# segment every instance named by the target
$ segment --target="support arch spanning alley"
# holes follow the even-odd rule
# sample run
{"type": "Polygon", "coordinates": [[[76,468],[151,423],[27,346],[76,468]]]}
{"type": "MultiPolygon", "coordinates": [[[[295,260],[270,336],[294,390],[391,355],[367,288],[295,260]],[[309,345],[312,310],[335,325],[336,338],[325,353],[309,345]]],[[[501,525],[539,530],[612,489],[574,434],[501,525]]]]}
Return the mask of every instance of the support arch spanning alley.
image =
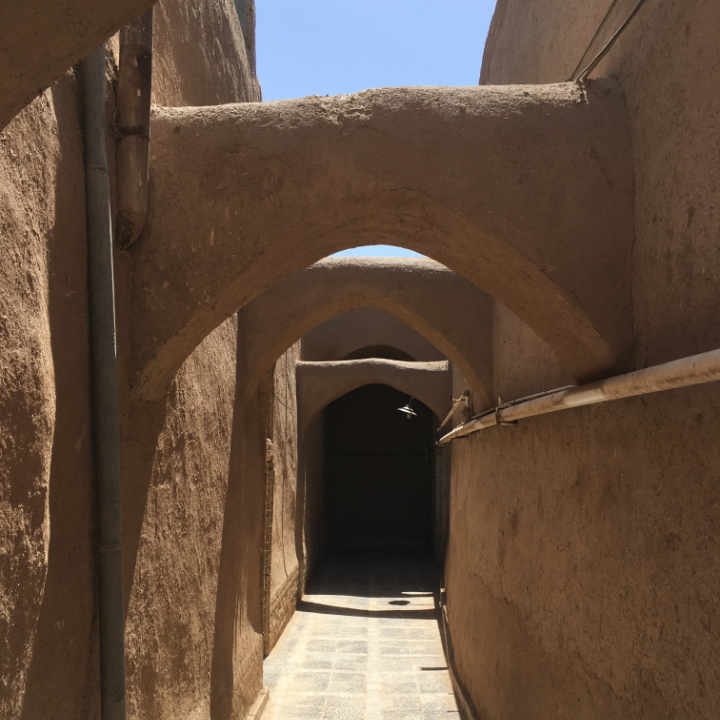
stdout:
{"type": "Polygon", "coordinates": [[[441,352],[419,333],[402,322],[393,315],[373,308],[359,308],[338,314],[304,334],[302,338],[301,360],[332,360],[359,359],[363,357],[385,357],[418,361],[437,361],[446,359],[441,352]],[[390,353],[377,352],[368,353],[369,348],[378,349],[385,347],[390,353]]]}
{"type": "Polygon", "coordinates": [[[430,260],[334,258],[318,263],[292,275],[252,301],[242,311],[246,358],[245,379],[249,393],[285,350],[308,331],[333,317],[350,309],[372,307],[389,313],[420,334],[460,368],[479,402],[486,405],[492,396],[492,300],[469,282],[441,265],[430,260]]]}
{"type": "Polygon", "coordinates": [[[629,137],[622,97],[611,81],[595,81],[586,88],[573,84],[455,88],[380,89],[357,94],[268,103],[192,108],[155,108],[153,124],[151,213],[145,236],[134,249],[133,345],[141,375],[140,394],[179,363],[211,328],[289,274],[345,247],[386,241],[411,248],[442,262],[503,302],[552,346],[567,369],[579,380],[605,371],[617,364],[630,343],[630,251],[633,232],[633,183],[629,137]]]}
{"type": "Polygon", "coordinates": [[[296,369],[298,405],[302,430],[322,410],[335,400],[364,385],[377,384],[386,385],[417,399],[433,411],[439,420],[450,408],[451,380],[448,363],[444,361],[422,363],[372,358],[368,359],[324,362],[298,362],[296,369]]]}

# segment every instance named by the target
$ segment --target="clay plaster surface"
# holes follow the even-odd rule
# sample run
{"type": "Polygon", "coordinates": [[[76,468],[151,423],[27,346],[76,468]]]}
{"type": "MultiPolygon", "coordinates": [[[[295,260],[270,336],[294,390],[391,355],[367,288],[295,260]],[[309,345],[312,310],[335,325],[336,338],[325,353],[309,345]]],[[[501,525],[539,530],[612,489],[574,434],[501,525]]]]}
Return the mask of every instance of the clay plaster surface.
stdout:
{"type": "MultiPolygon", "coordinates": [[[[720,274],[720,260],[716,240],[720,211],[715,200],[719,169],[708,159],[720,148],[720,129],[714,119],[720,114],[720,101],[713,90],[720,67],[720,55],[713,31],[720,21],[720,6],[707,0],[692,0],[688,2],[648,3],[592,77],[616,77],[624,93],[634,161],[636,238],[633,250],[633,303],[636,363],[641,367],[720,346],[720,333],[715,290],[720,274]]],[[[500,0],[485,54],[481,79],[483,83],[552,82],[566,78],[583,52],[609,4],[603,0],[580,1],[570,0],[500,0]]]]}
{"type": "Polygon", "coordinates": [[[92,513],[86,300],[83,149],[74,76],[68,74],[15,117],[0,133],[0,407],[0,679],[0,716],[10,720],[83,716],[94,711],[95,645],[93,634],[92,513]]]}
{"type": "MultiPolygon", "coordinates": [[[[716,547],[719,534],[717,468],[718,388],[712,385],[569,412],[490,431],[453,444],[453,487],[447,583],[450,616],[458,667],[480,715],[490,718],[714,718],[720,707],[716,627],[720,578],[716,547]]],[[[648,3],[595,74],[615,76],[624,90],[632,139],[636,195],[636,237],[632,256],[634,352],[628,363],[639,367],[720,345],[716,289],[720,271],[716,239],[718,223],[716,148],[720,147],[717,96],[709,86],[717,80],[720,57],[713,30],[720,21],[720,9],[712,2],[648,3]]],[[[498,6],[483,65],[482,82],[548,82],[568,77],[609,3],[503,0],[498,6]]],[[[511,312],[496,312],[495,381],[505,400],[567,381],[544,343],[524,332],[511,312]]]]}
{"type": "Polygon", "coordinates": [[[369,308],[363,308],[342,313],[319,325],[303,335],[302,342],[302,360],[337,360],[348,359],[349,355],[359,352],[365,352],[373,348],[389,347],[415,361],[438,361],[444,359],[443,354],[419,333],[385,312],[369,308]]]}
{"type": "MultiPolygon", "coordinates": [[[[138,467],[137,460],[127,468],[124,507],[128,528],[140,523],[139,538],[128,538],[127,551],[136,543],[134,568],[128,584],[127,647],[128,706],[131,718],[162,718],[179,713],[186,717],[208,717],[210,712],[214,631],[217,621],[216,599],[223,534],[223,519],[228,492],[231,453],[238,457],[237,437],[233,442],[232,423],[235,394],[235,349],[237,341],[237,324],[231,321],[214,332],[188,359],[174,379],[171,391],[159,418],[160,430],[146,436],[152,467],[138,467]]],[[[243,480],[240,468],[233,467],[235,484],[243,480]]],[[[136,431],[147,430],[146,425],[136,423],[136,431]]]]}
{"type": "Polygon", "coordinates": [[[257,298],[246,307],[248,353],[250,360],[247,382],[249,388],[288,346],[323,321],[351,308],[375,307],[390,312],[432,342],[449,359],[458,364],[476,395],[485,404],[491,396],[491,322],[492,304],[488,297],[465,279],[433,261],[384,258],[333,258],[320,262],[292,275],[257,298]]]}
{"type": "Polygon", "coordinates": [[[155,108],[153,124],[153,207],[147,237],[136,249],[135,341],[141,389],[163,377],[209,329],[279,279],[333,252],[361,242],[393,241],[431,256],[501,299],[550,344],[573,375],[586,376],[612,367],[629,343],[627,263],[632,239],[632,180],[622,100],[612,84],[594,85],[588,95],[574,85],[372,90],[355,95],[208,108],[155,108]]]}
{"type": "Polygon", "coordinates": [[[361,386],[371,384],[385,384],[419,400],[432,410],[441,419],[450,407],[450,373],[447,362],[410,362],[381,359],[354,360],[321,362],[299,362],[296,366],[298,402],[300,407],[303,426],[311,421],[314,416],[334,400],[361,386]]]}
{"type": "MultiPolygon", "coordinates": [[[[153,44],[155,53],[154,62],[157,68],[153,85],[153,102],[168,105],[211,105],[229,102],[236,98],[251,101],[261,100],[261,90],[254,72],[254,26],[250,26],[246,32],[236,9],[236,0],[221,0],[214,2],[190,3],[173,0],[161,0],[154,8],[153,44]],[[207,81],[210,68],[213,74],[212,81],[207,81]]],[[[254,2],[245,3],[250,6],[254,12],[254,2]]]]}
{"type": "MultiPolygon", "coordinates": [[[[247,358],[243,317],[228,317],[202,339],[169,378],[163,398],[154,404],[128,401],[125,428],[126,485],[124,494],[126,567],[128,705],[131,717],[155,720],[178,717],[227,719],[244,716],[262,687],[262,655],[261,576],[266,437],[271,436],[273,384],[271,364],[250,398],[244,392],[247,358]]],[[[158,4],[155,14],[156,47],[153,83],[155,101],[170,104],[193,102],[234,102],[257,99],[256,88],[234,3],[207,0],[179,3],[169,1],[158,4]]],[[[120,295],[121,325],[129,347],[129,329],[135,324],[124,292],[120,295]]],[[[119,265],[129,288],[134,282],[131,256],[124,254],[119,265]]]]}
{"type": "Polygon", "coordinates": [[[716,386],[677,391],[571,412],[486,431],[453,444],[450,548],[446,573],[451,628],[459,672],[482,718],[712,718],[717,715],[720,659],[715,628],[720,617],[717,595],[720,579],[718,548],[720,517],[716,480],[720,459],[715,438],[720,417],[720,394],[716,386]]]}
{"type": "Polygon", "coordinates": [[[0,76],[0,129],[23,107],[61,75],[125,24],[141,14],[152,6],[154,0],[125,0],[98,3],[91,0],[63,0],[59,2],[47,2],[43,0],[29,0],[25,2],[4,2],[0,7],[0,67],[4,68],[0,76]]]}
{"type": "Polygon", "coordinates": [[[265,600],[268,604],[266,626],[265,653],[273,646],[295,610],[297,600],[299,563],[296,531],[298,506],[297,490],[298,476],[298,447],[295,365],[301,353],[298,342],[278,359],[275,365],[272,428],[271,438],[268,449],[269,473],[271,473],[272,499],[269,533],[270,546],[266,549],[265,572],[269,574],[269,585],[265,600]]]}
{"type": "MultiPolygon", "coordinates": [[[[0,716],[14,720],[91,717],[96,713],[98,682],[90,444],[84,218],[84,181],[79,89],[69,74],[21,111],[0,134],[0,374],[0,675],[0,716]]],[[[157,406],[131,406],[123,397],[126,519],[128,688],[131,716],[160,718],[182,709],[188,717],[229,715],[228,705],[238,714],[253,700],[261,681],[260,622],[246,609],[260,600],[226,569],[242,563],[242,546],[261,532],[262,496],[256,514],[240,525],[242,542],[233,546],[232,523],[224,523],[225,502],[251,509],[255,498],[237,492],[237,462],[254,425],[233,406],[237,375],[237,322],[232,318],[206,337],[170,379],[170,392],[157,406]],[[236,659],[222,643],[235,638],[234,613],[238,596],[245,598],[236,659]],[[229,560],[221,548],[233,547],[229,560]]],[[[242,38],[216,37],[217,3],[195,0],[183,4],[183,13],[159,10],[159,37],[183,36],[196,54],[193,77],[187,83],[202,101],[247,100],[238,89],[254,87],[242,38]],[[215,74],[221,54],[223,73],[215,74]]],[[[4,4],[0,14],[1,54],[14,43],[24,44],[39,63],[56,63],[55,50],[69,40],[87,46],[62,62],[69,64],[101,40],[97,28],[113,13],[127,13],[130,3],[93,7],[82,20],[70,23],[81,3],[49,3],[41,11],[34,3],[4,4]],[[29,43],[25,28],[36,34],[29,43]]],[[[156,99],[163,103],[183,102],[182,92],[163,76],[165,51],[177,58],[184,50],[160,43],[155,71],[156,99]]],[[[125,255],[117,258],[121,339],[127,339],[128,317],[124,293],[133,280],[125,255]]],[[[17,78],[12,70],[21,53],[5,62],[2,81],[24,83],[37,69],[32,60],[17,78]]],[[[223,27],[238,28],[234,6],[223,27]]],[[[2,91],[3,103],[14,103],[13,91],[2,91]]],[[[259,571],[249,558],[246,572],[259,571]]],[[[117,29],[117,19],[103,33],[117,29]]]]}

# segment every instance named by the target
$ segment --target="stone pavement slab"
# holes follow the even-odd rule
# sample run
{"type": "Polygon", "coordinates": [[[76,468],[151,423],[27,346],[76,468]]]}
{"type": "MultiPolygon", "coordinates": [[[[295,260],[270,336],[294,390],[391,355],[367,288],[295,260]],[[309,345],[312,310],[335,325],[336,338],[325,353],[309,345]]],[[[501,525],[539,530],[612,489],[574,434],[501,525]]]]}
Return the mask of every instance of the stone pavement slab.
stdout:
{"type": "Polygon", "coordinates": [[[284,633],[264,664],[265,685],[270,689],[270,699],[263,720],[451,720],[460,717],[455,700],[438,629],[434,600],[439,578],[437,568],[427,559],[411,554],[391,555],[375,553],[337,557],[328,562],[316,576],[284,633]]]}

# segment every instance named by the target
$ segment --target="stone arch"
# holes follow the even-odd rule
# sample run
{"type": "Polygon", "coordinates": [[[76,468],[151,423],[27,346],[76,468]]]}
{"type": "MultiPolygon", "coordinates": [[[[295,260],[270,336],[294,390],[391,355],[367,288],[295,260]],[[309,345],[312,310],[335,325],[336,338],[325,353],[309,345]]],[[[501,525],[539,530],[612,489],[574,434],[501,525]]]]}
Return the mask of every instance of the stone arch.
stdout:
{"type": "Polygon", "coordinates": [[[491,353],[492,307],[490,298],[464,279],[434,261],[384,258],[332,258],[295,273],[248,304],[241,313],[243,334],[245,341],[245,376],[248,393],[284,350],[310,330],[336,315],[353,308],[378,308],[394,316],[428,340],[448,359],[457,364],[481,405],[489,401],[492,394],[492,357],[491,353]]]}
{"type": "Polygon", "coordinates": [[[352,95],[201,108],[155,108],[153,124],[151,213],[144,237],[132,250],[134,264],[133,339],[140,385],[153,382],[192,350],[200,337],[265,290],[297,270],[339,250],[364,243],[390,242],[433,257],[502,301],[554,349],[564,366],[579,380],[613,368],[629,347],[631,322],[629,269],[634,220],[631,151],[622,96],[611,81],[594,81],[587,88],[572,84],[454,88],[380,89],[352,95]]]}
{"type": "Polygon", "coordinates": [[[301,428],[305,428],[319,412],[336,399],[364,385],[377,384],[387,385],[418,400],[432,410],[440,421],[450,408],[451,382],[448,362],[417,363],[383,359],[365,359],[334,362],[299,362],[296,367],[298,405],[301,428]]]}

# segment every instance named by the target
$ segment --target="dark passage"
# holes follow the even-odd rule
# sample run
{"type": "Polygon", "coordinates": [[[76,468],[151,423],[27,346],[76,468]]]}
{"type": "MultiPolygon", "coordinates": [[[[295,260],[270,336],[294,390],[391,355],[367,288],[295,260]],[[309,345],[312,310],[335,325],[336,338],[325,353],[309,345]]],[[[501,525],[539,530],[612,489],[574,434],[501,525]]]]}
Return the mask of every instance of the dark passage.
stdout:
{"type": "Polygon", "coordinates": [[[435,466],[434,413],[417,401],[410,401],[416,415],[408,421],[397,409],[408,404],[408,396],[384,385],[366,385],[329,404],[316,426],[308,456],[325,469],[309,480],[310,578],[297,610],[264,666],[264,682],[271,691],[267,720],[373,719],[428,720],[460,718],[441,639],[437,600],[442,574],[441,554],[431,552],[446,524],[440,517],[446,504],[447,475],[442,454],[435,466]]]}
{"type": "Polygon", "coordinates": [[[429,409],[417,401],[412,401],[412,408],[418,414],[410,420],[396,410],[407,403],[408,396],[384,385],[368,385],[349,393],[328,406],[325,415],[325,498],[328,551],[337,552],[374,549],[431,551],[432,538],[433,498],[433,435],[434,415],[429,409]]]}

